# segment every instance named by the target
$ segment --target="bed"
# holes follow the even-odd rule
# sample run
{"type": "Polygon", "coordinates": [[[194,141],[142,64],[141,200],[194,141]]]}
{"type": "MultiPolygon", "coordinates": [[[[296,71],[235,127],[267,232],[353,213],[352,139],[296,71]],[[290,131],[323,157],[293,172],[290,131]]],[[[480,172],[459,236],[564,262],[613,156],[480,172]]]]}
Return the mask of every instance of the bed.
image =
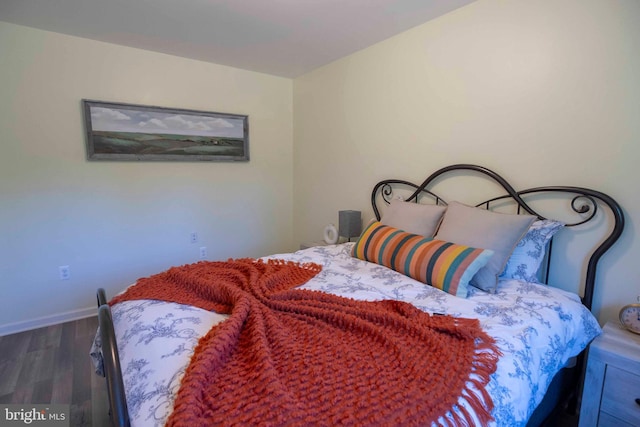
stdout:
{"type": "Polygon", "coordinates": [[[625,221],[619,204],[607,194],[581,187],[555,186],[515,190],[502,176],[480,165],[458,164],[438,169],[419,184],[393,178],[376,183],[371,194],[373,218],[357,241],[311,248],[252,260],[230,260],[181,266],[138,281],[109,302],[103,289],[98,290],[99,329],[91,353],[98,372],[106,377],[111,417],[115,425],[432,425],[537,426],[558,408],[578,407],[586,347],[602,331],[591,311],[599,260],[621,235],[625,221]],[[553,243],[560,237],[593,233],[598,233],[577,272],[578,289],[571,292],[548,283],[553,271],[562,271],[566,245],[553,243]],[[488,182],[498,193],[467,205],[440,194],[450,177],[488,182]],[[247,304],[243,293],[227,287],[226,281],[248,283],[237,271],[260,280],[247,304]],[[201,295],[213,283],[226,283],[212,295],[201,295]],[[280,313],[250,314],[263,310],[253,299],[280,313]],[[187,296],[175,286],[199,289],[187,296]],[[557,221],[555,214],[574,217],[557,221]],[[246,310],[239,321],[239,306],[246,310]],[[235,337],[231,346],[225,334],[235,337]]]}

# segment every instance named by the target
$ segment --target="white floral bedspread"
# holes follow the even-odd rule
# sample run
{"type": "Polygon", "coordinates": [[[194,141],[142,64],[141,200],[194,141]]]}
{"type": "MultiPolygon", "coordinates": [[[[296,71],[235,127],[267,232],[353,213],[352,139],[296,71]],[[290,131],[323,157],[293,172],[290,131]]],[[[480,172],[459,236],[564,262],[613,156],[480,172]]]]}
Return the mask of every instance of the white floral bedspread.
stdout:
{"type": "MultiPolygon", "coordinates": [[[[281,254],[268,257],[304,262],[313,262],[323,265],[323,271],[302,287],[363,300],[392,299],[406,301],[427,312],[479,319],[485,331],[495,338],[502,355],[487,387],[494,404],[493,414],[497,426],[523,426],[542,399],[554,375],[569,359],[582,351],[601,331],[598,322],[581,303],[577,295],[544,285],[513,280],[501,280],[496,294],[490,294],[473,288],[469,297],[464,299],[450,295],[381,266],[350,257],[351,242],[340,245],[315,247],[289,254],[281,254]]],[[[187,306],[150,300],[121,302],[112,309],[132,426],[150,426],[163,425],[173,405],[173,399],[197,341],[216,323],[223,320],[226,316],[187,306]]],[[[98,354],[95,347],[91,354],[98,354]]]]}

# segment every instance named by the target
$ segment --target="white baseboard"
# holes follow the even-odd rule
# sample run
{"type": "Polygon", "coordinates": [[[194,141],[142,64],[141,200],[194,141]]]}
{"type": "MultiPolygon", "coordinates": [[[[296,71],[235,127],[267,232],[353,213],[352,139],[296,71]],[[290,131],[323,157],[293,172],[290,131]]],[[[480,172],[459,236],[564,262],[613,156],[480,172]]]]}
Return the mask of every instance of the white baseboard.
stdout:
{"type": "Polygon", "coordinates": [[[16,333],[39,328],[89,317],[97,315],[97,308],[95,307],[80,309],[37,318],[29,320],[2,325],[0,325],[0,336],[3,336],[16,333]]]}

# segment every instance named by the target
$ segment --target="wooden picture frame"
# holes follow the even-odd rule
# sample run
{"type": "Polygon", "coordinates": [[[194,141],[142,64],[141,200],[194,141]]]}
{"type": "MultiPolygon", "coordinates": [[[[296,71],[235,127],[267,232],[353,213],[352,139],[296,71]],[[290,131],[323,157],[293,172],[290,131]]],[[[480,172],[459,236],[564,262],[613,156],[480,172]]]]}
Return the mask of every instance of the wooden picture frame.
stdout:
{"type": "Polygon", "coordinates": [[[249,161],[248,115],[243,115],[149,106],[88,100],[82,100],[87,138],[87,160],[158,161],[249,161]]]}

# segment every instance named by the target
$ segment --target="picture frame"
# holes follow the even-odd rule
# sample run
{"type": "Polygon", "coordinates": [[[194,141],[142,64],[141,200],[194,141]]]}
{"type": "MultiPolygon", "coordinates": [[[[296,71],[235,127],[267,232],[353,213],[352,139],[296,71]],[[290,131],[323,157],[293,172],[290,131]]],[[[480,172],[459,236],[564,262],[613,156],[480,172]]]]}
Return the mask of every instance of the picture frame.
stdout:
{"type": "Polygon", "coordinates": [[[199,161],[244,162],[249,161],[249,128],[247,115],[233,114],[110,102],[82,99],[86,132],[87,159],[91,161],[96,160],[137,161],[199,161]]]}

